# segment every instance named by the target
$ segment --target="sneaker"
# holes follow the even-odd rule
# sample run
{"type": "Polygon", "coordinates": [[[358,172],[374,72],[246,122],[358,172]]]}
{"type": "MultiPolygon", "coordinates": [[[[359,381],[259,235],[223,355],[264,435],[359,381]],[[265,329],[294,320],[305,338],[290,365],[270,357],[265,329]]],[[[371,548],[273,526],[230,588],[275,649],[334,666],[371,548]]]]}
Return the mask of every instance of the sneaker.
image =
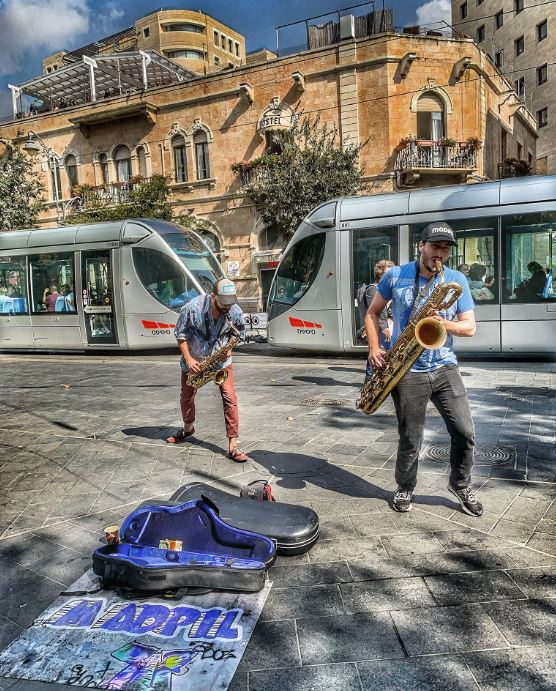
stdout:
{"type": "Polygon", "coordinates": [[[467,487],[459,490],[454,488],[449,484],[447,490],[456,497],[460,504],[463,511],[471,516],[480,517],[483,513],[483,507],[474,489],[470,487],[467,487]]]}
{"type": "Polygon", "coordinates": [[[393,503],[393,507],[395,511],[402,512],[409,512],[412,508],[412,499],[413,495],[411,491],[403,489],[399,487],[394,494],[393,503]]]}

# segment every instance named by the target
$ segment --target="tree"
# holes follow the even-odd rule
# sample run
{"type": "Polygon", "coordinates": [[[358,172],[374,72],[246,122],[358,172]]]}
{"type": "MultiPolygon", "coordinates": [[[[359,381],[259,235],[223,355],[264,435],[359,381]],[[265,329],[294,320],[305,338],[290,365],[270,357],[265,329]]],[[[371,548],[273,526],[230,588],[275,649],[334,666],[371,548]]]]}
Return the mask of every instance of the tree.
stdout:
{"type": "Polygon", "coordinates": [[[0,142],[0,230],[7,231],[35,227],[36,220],[44,200],[43,195],[44,189],[37,176],[33,174],[32,164],[26,155],[20,149],[16,141],[9,143],[0,142]]]}
{"type": "MultiPolygon", "coordinates": [[[[359,155],[366,142],[359,145],[342,144],[337,128],[327,125],[321,126],[320,117],[301,119],[297,113],[292,128],[286,132],[277,133],[275,139],[279,153],[266,155],[257,160],[257,167],[262,165],[261,174],[251,176],[252,180],[245,189],[254,201],[263,222],[276,228],[286,240],[292,236],[302,220],[312,208],[329,199],[340,196],[358,194],[366,189],[363,179],[364,174],[359,165],[359,155]]],[[[244,164],[236,164],[232,169],[237,170],[244,164]]]]}
{"type": "Polygon", "coordinates": [[[66,219],[66,223],[73,224],[92,223],[121,220],[128,218],[157,218],[167,220],[172,220],[172,208],[167,199],[168,190],[166,185],[167,181],[164,175],[156,174],[147,181],[136,180],[129,190],[122,188],[125,192],[125,201],[116,204],[109,196],[105,198],[98,195],[93,186],[85,185],[78,186],[72,191],[78,196],[82,197],[86,205],[85,210],[74,213],[66,219]]]}

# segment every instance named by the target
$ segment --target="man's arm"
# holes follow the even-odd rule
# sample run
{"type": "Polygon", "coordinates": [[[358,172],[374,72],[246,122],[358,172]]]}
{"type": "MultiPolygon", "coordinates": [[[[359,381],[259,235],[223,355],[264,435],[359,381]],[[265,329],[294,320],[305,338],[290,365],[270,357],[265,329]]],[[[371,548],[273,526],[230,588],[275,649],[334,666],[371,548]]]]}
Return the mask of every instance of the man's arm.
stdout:
{"type": "Polygon", "coordinates": [[[379,368],[384,365],[383,351],[379,347],[379,319],[382,312],[387,305],[387,301],[377,292],[367,311],[365,318],[365,327],[367,335],[369,347],[369,360],[374,367],[379,368]]]}
{"type": "Polygon", "coordinates": [[[191,356],[188,346],[187,341],[178,338],[178,346],[180,351],[184,358],[185,362],[188,367],[190,371],[195,372],[195,373],[200,371],[200,363],[196,359],[191,356]]]}
{"type": "Polygon", "coordinates": [[[457,321],[446,320],[446,319],[437,314],[432,316],[437,320],[442,322],[448,334],[461,337],[472,337],[476,331],[476,323],[474,310],[471,310],[462,312],[457,315],[457,321]]]}

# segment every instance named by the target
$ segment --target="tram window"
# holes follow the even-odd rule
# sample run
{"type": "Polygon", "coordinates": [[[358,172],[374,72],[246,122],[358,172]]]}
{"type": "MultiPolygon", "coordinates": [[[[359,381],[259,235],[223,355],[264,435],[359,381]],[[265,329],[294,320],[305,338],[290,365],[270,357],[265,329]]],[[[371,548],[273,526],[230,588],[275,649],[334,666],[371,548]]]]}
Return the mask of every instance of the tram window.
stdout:
{"type": "Polygon", "coordinates": [[[169,256],[159,251],[146,248],[135,247],[132,252],[135,269],[142,284],[153,297],[168,308],[179,309],[190,300],[199,295],[199,291],[194,287],[183,269],[169,256]]]}
{"type": "Polygon", "coordinates": [[[28,314],[28,308],[26,282],[26,257],[20,257],[0,256],[0,315],[9,315],[28,314]]]}
{"type": "MultiPolygon", "coordinates": [[[[493,304],[498,302],[499,296],[499,284],[496,279],[497,273],[497,218],[464,219],[452,219],[447,222],[455,231],[457,243],[446,264],[449,267],[460,271],[466,276],[475,304],[493,304]]],[[[423,229],[428,223],[411,225],[415,260],[418,256],[418,244],[423,229]]]]}
{"type": "Polygon", "coordinates": [[[506,303],[523,303],[556,301],[556,284],[554,273],[556,269],[556,212],[549,211],[539,213],[514,215],[502,217],[502,236],[504,240],[503,255],[505,288],[503,298],[506,303]]]}
{"type": "Polygon", "coordinates": [[[193,275],[205,292],[210,292],[215,281],[225,276],[222,269],[216,260],[203,243],[197,236],[190,232],[184,231],[183,233],[179,233],[164,235],[164,239],[167,243],[193,275]]]}
{"type": "Polygon", "coordinates": [[[32,311],[34,314],[50,312],[76,313],[74,282],[73,253],[45,253],[30,257],[32,311]]]}
{"type": "Polygon", "coordinates": [[[284,304],[293,305],[299,301],[315,280],[323,259],[326,237],[326,233],[318,233],[302,239],[286,252],[277,271],[272,295],[269,300],[284,304]]]}

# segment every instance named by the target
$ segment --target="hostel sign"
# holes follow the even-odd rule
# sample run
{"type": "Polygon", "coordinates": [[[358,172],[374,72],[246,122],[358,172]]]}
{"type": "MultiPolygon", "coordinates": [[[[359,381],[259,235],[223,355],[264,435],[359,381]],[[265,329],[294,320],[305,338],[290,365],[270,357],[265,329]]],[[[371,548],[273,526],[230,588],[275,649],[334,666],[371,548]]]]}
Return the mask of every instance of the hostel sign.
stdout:
{"type": "Polygon", "coordinates": [[[291,108],[287,104],[281,103],[279,97],[274,97],[269,105],[263,112],[257,124],[257,130],[262,136],[267,131],[274,131],[291,129],[292,124],[292,118],[293,114],[291,108]]]}

